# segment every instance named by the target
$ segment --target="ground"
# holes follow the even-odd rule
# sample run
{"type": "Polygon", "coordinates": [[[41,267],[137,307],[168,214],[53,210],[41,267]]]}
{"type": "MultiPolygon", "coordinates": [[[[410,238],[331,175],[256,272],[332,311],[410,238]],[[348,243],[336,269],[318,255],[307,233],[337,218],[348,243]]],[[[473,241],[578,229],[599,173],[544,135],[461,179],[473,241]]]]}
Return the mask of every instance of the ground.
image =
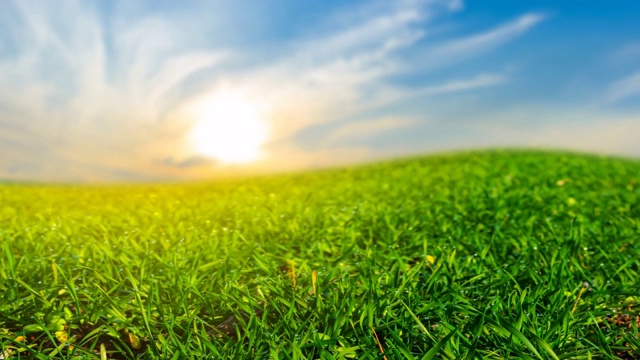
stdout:
{"type": "Polygon", "coordinates": [[[142,358],[332,359],[533,358],[632,358],[640,356],[639,314],[640,284],[640,165],[638,161],[568,153],[502,150],[437,155],[341,169],[190,184],[88,186],[15,184],[0,185],[0,359],[20,356],[99,359],[142,358]]]}

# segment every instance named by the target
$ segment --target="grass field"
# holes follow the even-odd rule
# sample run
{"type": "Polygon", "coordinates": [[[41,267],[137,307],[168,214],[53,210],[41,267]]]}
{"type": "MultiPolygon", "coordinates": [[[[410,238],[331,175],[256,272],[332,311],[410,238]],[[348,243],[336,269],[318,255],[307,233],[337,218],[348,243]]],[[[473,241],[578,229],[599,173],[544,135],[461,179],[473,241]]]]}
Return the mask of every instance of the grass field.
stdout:
{"type": "Polygon", "coordinates": [[[0,358],[131,358],[344,359],[521,358],[525,359],[632,358],[640,356],[640,246],[640,161],[561,153],[525,151],[480,151],[402,160],[345,169],[183,185],[51,186],[7,184],[0,187],[0,358]]]}

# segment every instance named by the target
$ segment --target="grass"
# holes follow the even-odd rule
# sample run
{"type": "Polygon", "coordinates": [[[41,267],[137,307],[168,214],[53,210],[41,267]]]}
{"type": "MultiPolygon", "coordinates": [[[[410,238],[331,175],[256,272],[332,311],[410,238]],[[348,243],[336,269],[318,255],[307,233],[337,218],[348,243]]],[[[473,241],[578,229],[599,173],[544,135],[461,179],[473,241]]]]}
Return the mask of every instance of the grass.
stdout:
{"type": "Polygon", "coordinates": [[[2,185],[0,189],[0,358],[118,359],[122,358],[195,359],[205,358],[268,359],[449,359],[500,358],[545,359],[640,357],[639,316],[640,282],[640,162],[575,154],[526,151],[480,151],[403,160],[336,170],[214,182],[210,184],[87,186],[2,185]]]}

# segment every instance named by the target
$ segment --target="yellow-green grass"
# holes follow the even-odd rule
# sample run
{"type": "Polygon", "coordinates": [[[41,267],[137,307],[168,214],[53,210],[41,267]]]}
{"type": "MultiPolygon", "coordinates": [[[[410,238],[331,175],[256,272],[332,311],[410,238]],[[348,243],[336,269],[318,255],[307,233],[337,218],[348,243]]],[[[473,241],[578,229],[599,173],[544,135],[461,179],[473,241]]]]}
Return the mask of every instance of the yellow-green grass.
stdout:
{"type": "Polygon", "coordinates": [[[0,358],[141,358],[334,359],[531,358],[546,359],[635,357],[640,355],[637,318],[640,307],[640,161],[564,153],[504,150],[439,155],[343,169],[196,184],[85,186],[14,184],[0,185],[0,358]]]}

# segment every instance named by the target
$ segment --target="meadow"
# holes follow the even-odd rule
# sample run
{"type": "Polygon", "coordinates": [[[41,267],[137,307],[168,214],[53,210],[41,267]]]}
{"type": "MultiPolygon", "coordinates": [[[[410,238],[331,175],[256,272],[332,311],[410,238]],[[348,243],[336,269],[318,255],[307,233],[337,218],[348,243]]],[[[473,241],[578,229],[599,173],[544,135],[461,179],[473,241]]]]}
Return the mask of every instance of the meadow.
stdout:
{"type": "Polygon", "coordinates": [[[34,358],[95,359],[482,359],[640,358],[640,246],[640,161],[571,153],[516,150],[493,150],[434,155],[331,170],[184,184],[128,185],[64,185],[0,184],[0,359],[34,358]]]}

